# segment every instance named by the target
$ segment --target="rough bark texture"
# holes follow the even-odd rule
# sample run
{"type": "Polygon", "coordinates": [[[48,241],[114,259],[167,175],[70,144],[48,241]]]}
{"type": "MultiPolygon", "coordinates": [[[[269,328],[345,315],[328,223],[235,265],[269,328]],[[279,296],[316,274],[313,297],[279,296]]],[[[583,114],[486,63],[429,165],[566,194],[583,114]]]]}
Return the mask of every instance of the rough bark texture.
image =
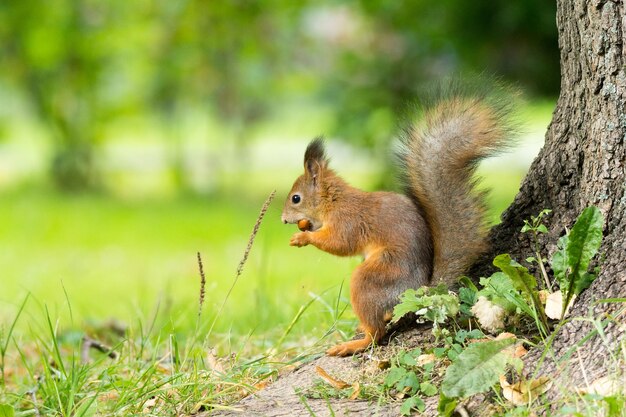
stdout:
{"type": "MultiPolygon", "coordinates": [[[[520,235],[522,221],[546,208],[554,210],[548,220],[550,233],[544,237],[542,253],[554,253],[556,240],[572,225],[579,214],[588,205],[598,205],[605,217],[604,240],[600,251],[605,257],[599,277],[577,300],[571,316],[596,317],[614,313],[623,307],[624,303],[595,303],[601,299],[626,296],[626,161],[626,88],[624,35],[626,30],[626,17],[623,0],[558,0],[557,20],[561,58],[561,93],[546,138],[545,146],[534,162],[514,202],[503,215],[503,222],[491,232],[493,251],[483,259],[477,269],[486,272],[484,267],[495,254],[509,252],[520,260],[532,255],[529,237],[520,235]]],[[[593,323],[582,321],[571,322],[558,334],[553,347],[554,357],[549,357],[541,367],[541,373],[555,376],[555,370],[572,385],[585,386],[584,377],[591,381],[610,372],[616,366],[617,350],[624,337],[623,318],[619,317],[606,330],[606,338],[592,337],[575,351],[570,350],[572,360],[568,360],[568,350],[593,330],[593,323]]],[[[537,364],[543,349],[537,349],[525,360],[530,369],[537,364]]]]}
{"type": "MultiPolygon", "coordinates": [[[[555,112],[547,133],[545,146],[533,164],[513,204],[503,215],[503,222],[491,232],[492,250],[474,267],[476,273],[487,273],[494,255],[507,252],[520,260],[532,255],[530,239],[519,232],[524,220],[546,208],[554,210],[548,220],[549,233],[543,237],[542,253],[554,253],[557,239],[572,225],[579,214],[588,205],[598,205],[605,217],[604,241],[601,250],[605,257],[599,277],[578,299],[571,315],[586,317],[608,317],[623,307],[625,303],[596,303],[601,299],[626,296],[626,135],[626,86],[624,37],[626,29],[626,14],[622,0],[558,0],[557,22],[561,54],[561,92],[555,112]]],[[[624,343],[625,320],[619,315],[604,331],[605,337],[592,336],[577,348],[571,349],[594,329],[590,321],[573,321],[561,329],[545,361],[539,361],[544,348],[535,348],[525,359],[527,371],[532,372],[537,364],[541,364],[540,372],[563,380],[554,384],[553,397],[562,391],[614,372],[619,365],[618,347],[624,343]]],[[[355,374],[350,371],[352,359],[321,358],[316,362],[305,366],[292,374],[281,379],[273,386],[243,401],[236,406],[246,415],[290,416],[311,415],[294,391],[294,387],[311,387],[316,364],[348,381],[355,374]]],[[[308,404],[316,415],[331,415],[331,407],[337,415],[398,415],[397,406],[378,407],[364,402],[309,400],[308,404]]],[[[480,403],[474,402],[473,410],[475,415],[483,415],[480,403]]],[[[430,403],[425,415],[436,415],[436,405],[430,403]]]]}

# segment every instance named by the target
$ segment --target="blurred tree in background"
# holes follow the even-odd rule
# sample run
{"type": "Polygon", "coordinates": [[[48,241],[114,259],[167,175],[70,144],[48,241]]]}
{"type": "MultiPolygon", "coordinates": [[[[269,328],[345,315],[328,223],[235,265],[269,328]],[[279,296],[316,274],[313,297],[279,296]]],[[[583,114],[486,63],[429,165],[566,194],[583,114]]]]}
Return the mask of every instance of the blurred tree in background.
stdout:
{"type": "Polygon", "coordinates": [[[558,57],[555,22],[555,4],[538,0],[408,2],[383,0],[295,2],[283,0],[252,1],[236,0],[125,1],[61,0],[50,4],[38,0],[7,0],[0,3],[0,100],[5,102],[22,101],[47,132],[52,151],[48,165],[54,182],[63,189],[80,190],[99,185],[99,153],[102,144],[111,139],[106,126],[125,117],[154,119],[168,144],[168,163],[178,188],[188,187],[181,123],[192,109],[218,121],[224,129],[222,141],[242,154],[251,129],[283,109],[305,103],[327,108],[334,117],[329,134],[377,149],[382,146],[402,109],[413,99],[420,86],[444,76],[464,71],[496,73],[538,95],[556,95],[559,86],[558,57]]]}

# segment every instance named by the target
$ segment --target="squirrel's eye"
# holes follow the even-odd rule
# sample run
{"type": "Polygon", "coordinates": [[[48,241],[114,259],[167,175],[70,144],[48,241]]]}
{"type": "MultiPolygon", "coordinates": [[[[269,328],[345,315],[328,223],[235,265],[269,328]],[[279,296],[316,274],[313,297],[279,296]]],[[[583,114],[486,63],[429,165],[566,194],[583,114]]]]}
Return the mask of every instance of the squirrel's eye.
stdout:
{"type": "Polygon", "coordinates": [[[301,199],[301,196],[298,194],[294,194],[291,198],[292,203],[296,204],[300,203],[301,199]]]}

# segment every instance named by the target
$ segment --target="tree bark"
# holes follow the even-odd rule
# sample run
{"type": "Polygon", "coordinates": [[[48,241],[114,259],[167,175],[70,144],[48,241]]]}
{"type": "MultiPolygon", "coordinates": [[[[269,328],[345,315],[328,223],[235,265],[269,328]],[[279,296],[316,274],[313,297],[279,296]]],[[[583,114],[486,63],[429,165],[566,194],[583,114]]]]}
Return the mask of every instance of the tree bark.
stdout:
{"type": "MultiPolygon", "coordinates": [[[[597,301],[626,296],[626,173],[626,87],[624,34],[626,29],[626,17],[623,0],[557,0],[557,22],[561,60],[561,93],[546,136],[545,145],[531,167],[514,202],[503,214],[502,223],[491,231],[492,251],[479,262],[474,270],[486,273],[485,267],[496,254],[508,252],[520,261],[532,255],[530,237],[519,233],[524,221],[547,207],[553,210],[547,221],[549,233],[542,237],[542,254],[553,254],[557,239],[569,229],[583,209],[590,205],[597,205],[605,216],[604,239],[600,252],[603,256],[600,274],[591,287],[580,295],[570,317],[608,318],[624,307],[624,303],[597,301]]],[[[584,376],[589,382],[614,370],[618,360],[617,349],[624,339],[623,316],[609,320],[605,337],[593,336],[579,347],[571,349],[595,328],[590,321],[573,321],[560,330],[552,347],[554,353],[541,366],[541,373],[554,375],[555,370],[579,386],[584,386],[584,376]]],[[[539,347],[527,357],[527,368],[538,364],[543,347],[539,347]]]]}

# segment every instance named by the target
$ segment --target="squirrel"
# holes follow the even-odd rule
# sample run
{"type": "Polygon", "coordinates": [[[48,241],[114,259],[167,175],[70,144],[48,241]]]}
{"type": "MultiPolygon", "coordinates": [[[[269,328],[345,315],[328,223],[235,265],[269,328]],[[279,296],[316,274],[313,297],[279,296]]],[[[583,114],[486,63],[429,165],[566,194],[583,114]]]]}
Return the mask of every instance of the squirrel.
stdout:
{"type": "Polygon", "coordinates": [[[403,130],[397,155],[405,190],[404,194],[384,191],[368,192],[352,187],[330,168],[321,136],[310,142],[304,154],[304,173],[296,179],[285,203],[281,218],[283,223],[297,224],[301,231],[294,234],[289,242],[291,246],[302,247],[310,244],[326,252],[340,256],[362,255],[363,261],[352,273],[350,284],[350,301],[364,333],[364,338],[342,343],[327,350],[327,354],[333,356],[348,356],[363,351],[383,337],[394,307],[404,291],[438,283],[453,284],[487,248],[486,209],[483,192],[476,192],[474,175],[477,164],[483,158],[494,155],[510,145],[513,131],[510,119],[510,102],[487,93],[469,96],[458,92],[438,101],[424,111],[421,118],[411,121],[403,130]]]}

